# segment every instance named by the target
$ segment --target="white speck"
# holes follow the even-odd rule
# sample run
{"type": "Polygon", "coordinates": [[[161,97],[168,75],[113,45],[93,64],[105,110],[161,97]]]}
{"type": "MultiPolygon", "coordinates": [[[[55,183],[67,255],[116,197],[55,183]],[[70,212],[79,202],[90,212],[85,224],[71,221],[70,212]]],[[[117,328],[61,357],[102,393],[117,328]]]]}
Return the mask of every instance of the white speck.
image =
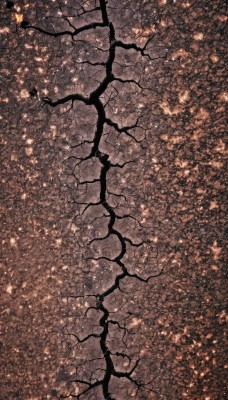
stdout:
{"type": "Polygon", "coordinates": [[[10,294],[12,294],[13,288],[14,287],[10,284],[8,284],[6,288],[6,292],[10,294]]]}
{"type": "Polygon", "coordinates": [[[14,238],[10,238],[10,245],[14,247],[16,246],[16,239],[14,238]]]}

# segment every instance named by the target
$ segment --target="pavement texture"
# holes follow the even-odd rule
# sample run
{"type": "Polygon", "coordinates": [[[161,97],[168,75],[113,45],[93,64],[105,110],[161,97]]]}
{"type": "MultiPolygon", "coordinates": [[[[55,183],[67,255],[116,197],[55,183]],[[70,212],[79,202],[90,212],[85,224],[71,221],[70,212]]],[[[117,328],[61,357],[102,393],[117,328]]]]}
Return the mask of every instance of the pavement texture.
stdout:
{"type": "Polygon", "coordinates": [[[1,342],[1,400],[51,400],[64,398],[83,400],[223,400],[227,399],[225,346],[226,302],[225,242],[226,234],[226,111],[228,96],[225,80],[226,51],[225,38],[227,21],[225,1],[190,0],[124,1],[40,1],[23,0],[1,3],[1,154],[1,342]]]}

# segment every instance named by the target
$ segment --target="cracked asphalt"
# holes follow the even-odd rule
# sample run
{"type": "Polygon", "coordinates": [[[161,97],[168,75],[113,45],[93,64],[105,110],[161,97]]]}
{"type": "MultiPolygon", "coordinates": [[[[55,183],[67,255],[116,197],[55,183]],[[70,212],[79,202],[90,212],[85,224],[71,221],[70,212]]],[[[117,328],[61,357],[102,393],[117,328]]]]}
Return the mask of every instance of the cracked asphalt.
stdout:
{"type": "Polygon", "coordinates": [[[153,400],[225,400],[227,396],[225,347],[226,335],[225,235],[226,231],[226,144],[225,140],[227,91],[225,84],[226,49],[225,42],[227,11],[225,1],[192,0],[180,2],[174,0],[140,1],[94,0],[75,2],[71,0],[35,1],[1,2],[1,117],[1,261],[1,399],[46,400],[50,399],[111,400],[144,399],[153,400]]]}

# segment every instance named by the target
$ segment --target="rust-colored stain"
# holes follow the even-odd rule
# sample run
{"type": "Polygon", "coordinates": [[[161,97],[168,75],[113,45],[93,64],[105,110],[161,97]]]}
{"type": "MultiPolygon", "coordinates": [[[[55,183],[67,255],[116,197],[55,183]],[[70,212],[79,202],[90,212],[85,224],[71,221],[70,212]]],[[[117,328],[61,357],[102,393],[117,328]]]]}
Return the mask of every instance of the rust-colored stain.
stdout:
{"type": "Polygon", "coordinates": [[[0,31],[2,44],[1,89],[1,244],[1,399],[50,400],[65,398],[83,400],[226,400],[225,326],[226,322],[224,251],[226,210],[225,199],[226,125],[227,89],[225,83],[225,61],[226,5],[224,1],[190,0],[186,1],[164,0],[150,1],[122,0],[43,1],[20,0],[2,2],[0,31]]]}

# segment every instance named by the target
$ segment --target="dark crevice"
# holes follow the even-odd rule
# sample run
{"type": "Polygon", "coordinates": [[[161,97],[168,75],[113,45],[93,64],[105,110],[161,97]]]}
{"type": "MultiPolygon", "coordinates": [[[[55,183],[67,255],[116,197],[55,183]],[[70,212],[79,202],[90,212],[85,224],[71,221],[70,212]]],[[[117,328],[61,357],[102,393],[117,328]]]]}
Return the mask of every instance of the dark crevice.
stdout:
{"type": "MultiPolygon", "coordinates": [[[[127,243],[133,247],[138,247],[147,242],[134,243],[127,237],[123,236],[121,232],[115,228],[116,219],[133,218],[139,223],[137,219],[128,214],[120,216],[116,213],[115,208],[107,201],[108,187],[108,182],[107,178],[109,171],[113,168],[123,168],[129,163],[138,161],[134,160],[127,161],[122,164],[112,164],[109,158],[109,154],[101,153],[100,146],[105,124],[112,127],[120,134],[124,134],[131,138],[135,143],[140,143],[144,140],[137,140],[130,131],[136,128],[144,129],[138,125],[140,118],[139,116],[133,125],[120,128],[119,125],[110,118],[106,117],[105,107],[101,99],[102,96],[110,84],[115,80],[123,84],[127,82],[142,86],[133,79],[125,80],[115,77],[112,71],[116,55],[116,50],[118,47],[126,50],[134,50],[143,56],[152,59],[146,52],[147,46],[153,37],[150,37],[142,48],[133,43],[126,44],[115,38],[115,29],[113,23],[110,21],[107,9],[107,1],[100,0],[100,6],[102,22],[96,22],[85,25],[72,31],[50,32],[38,27],[28,25],[26,28],[31,29],[35,29],[41,33],[55,37],[69,35],[73,38],[82,32],[97,28],[104,28],[109,30],[109,54],[106,63],[99,63],[99,65],[104,65],[106,74],[103,80],[93,92],[87,97],[77,93],[71,94],[53,101],[47,97],[42,98],[43,103],[52,107],[56,107],[69,102],[73,104],[76,100],[82,102],[86,105],[95,107],[97,114],[97,121],[93,141],[85,140],[76,146],[72,146],[74,149],[85,143],[92,144],[91,150],[87,156],[81,158],[74,156],[72,157],[78,161],[77,166],[85,161],[96,157],[100,163],[100,174],[99,178],[92,180],[79,181],[78,186],[100,182],[99,202],[94,203],[90,203],[75,201],[78,205],[82,204],[86,205],[81,215],[90,207],[94,205],[101,205],[108,214],[104,215],[109,218],[107,235],[102,238],[93,239],[90,244],[97,240],[103,240],[113,235],[119,242],[121,247],[118,255],[112,260],[106,257],[95,258],[93,257],[87,259],[99,260],[103,258],[116,264],[121,272],[115,276],[114,282],[102,293],[88,296],[95,297],[96,303],[96,307],[88,307],[87,312],[91,310],[95,310],[102,315],[99,320],[100,333],[91,333],[80,339],[75,333],[68,333],[77,340],[77,343],[84,343],[92,339],[99,339],[100,346],[105,364],[105,368],[103,378],[93,382],[80,379],[76,379],[73,381],[86,387],[77,394],[70,393],[70,396],[79,400],[92,391],[99,386],[102,388],[103,396],[104,400],[115,400],[110,391],[110,384],[112,377],[122,379],[126,379],[136,386],[138,390],[145,385],[133,377],[136,370],[141,360],[137,359],[133,367],[127,372],[118,371],[114,365],[112,357],[115,356],[128,358],[130,366],[132,361],[130,356],[122,352],[111,353],[108,343],[108,339],[111,325],[117,326],[121,330],[128,332],[126,328],[121,326],[118,321],[110,318],[110,312],[107,305],[105,305],[105,300],[117,290],[121,291],[120,282],[126,278],[134,278],[141,282],[147,283],[152,277],[160,275],[162,271],[155,275],[144,278],[137,274],[129,272],[123,260],[127,250],[127,243]]],[[[68,396],[60,396],[60,398],[67,398],[68,396]]],[[[81,296],[67,296],[76,298],[81,296]]],[[[87,64],[98,65],[90,62],[87,64]]]]}

